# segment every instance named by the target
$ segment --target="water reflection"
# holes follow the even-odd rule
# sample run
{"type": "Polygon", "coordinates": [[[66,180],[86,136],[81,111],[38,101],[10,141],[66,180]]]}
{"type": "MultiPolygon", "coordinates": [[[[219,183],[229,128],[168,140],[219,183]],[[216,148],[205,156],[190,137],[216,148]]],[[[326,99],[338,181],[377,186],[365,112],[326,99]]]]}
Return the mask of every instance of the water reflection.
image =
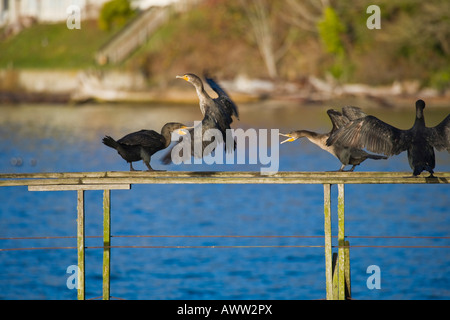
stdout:
{"type": "MultiPolygon", "coordinates": [[[[111,284],[112,295],[128,299],[321,299],[325,293],[323,251],[319,248],[248,248],[239,249],[113,249],[111,284]]],[[[323,235],[323,198],[321,185],[192,185],[135,185],[131,191],[112,191],[112,234],[117,236],[128,235],[282,235],[323,235]]],[[[146,128],[159,130],[166,121],[194,121],[201,117],[197,106],[128,106],[118,105],[40,106],[24,105],[1,108],[0,127],[0,172],[125,171],[129,167],[116,153],[100,143],[105,134],[118,137],[130,132],[146,128]]],[[[449,188],[441,185],[349,185],[346,189],[346,230],[350,236],[366,235],[450,236],[449,188]]],[[[450,255],[447,249],[402,249],[356,248],[351,251],[353,296],[359,299],[385,299],[450,298],[450,255]],[[366,268],[372,264],[378,264],[382,271],[382,291],[369,291],[365,284],[367,279],[366,268]]],[[[28,192],[25,186],[0,188],[0,237],[51,236],[72,236],[76,234],[75,192],[28,192]]],[[[1,252],[0,277],[0,299],[76,299],[76,293],[66,288],[66,267],[77,263],[75,250],[29,250],[1,252]]],[[[275,128],[285,131],[300,128],[324,132],[331,127],[324,106],[301,107],[287,102],[266,102],[262,104],[241,105],[240,120],[231,124],[235,128],[275,128]]],[[[290,238],[128,238],[114,237],[114,245],[322,245],[322,238],[304,239],[290,238]]],[[[318,171],[337,170],[340,165],[338,160],[305,140],[280,146],[280,171],[318,171]]],[[[98,191],[86,192],[86,235],[102,235],[102,193],[98,191]]],[[[101,296],[101,250],[87,250],[87,297],[101,296]]],[[[353,245],[450,245],[445,239],[429,240],[407,239],[349,239],[353,245]]],[[[1,248],[68,246],[76,246],[75,239],[0,240],[1,248]]],[[[409,171],[405,153],[385,161],[366,161],[357,171],[409,171]]],[[[374,109],[371,113],[407,129],[415,115],[412,110],[389,112],[374,109]]],[[[167,166],[167,170],[259,170],[259,166],[221,165],[210,166],[203,164],[195,166],[167,166]]],[[[426,118],[429,126],[437,124],[446,115],[446,110],[428,108],[426,118]]],[[[437,152],[437,171],[450,171],[449,153],[437,152]]],[[[101,238],[88,238],[86,246],[101,246],[101,238]]],[[[155,168],[162,168],[158,160],[162,155],[156,154],[153,160],[155,168]]],[[[137,164],[135,168],[144,169],[143,164],[137,164]]]]}

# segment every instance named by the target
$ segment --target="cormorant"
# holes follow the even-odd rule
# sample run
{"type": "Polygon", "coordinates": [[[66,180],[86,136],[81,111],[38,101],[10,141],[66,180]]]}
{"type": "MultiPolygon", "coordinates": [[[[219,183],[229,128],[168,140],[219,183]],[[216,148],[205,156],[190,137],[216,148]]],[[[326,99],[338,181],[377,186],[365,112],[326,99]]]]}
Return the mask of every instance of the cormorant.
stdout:
{"type": "Polygon", "coordinates": [[[329,146],[327,145],[327,141],[331,134],[343,126],[349,123],[351,119],[358,117],[364,114],[359,108],[353,107],[343,107],[343,115],[341,112],[331,109],[327,110],[327,113],[332,123],[332,130],[328,133],[318,133],[306,130],[301,130],[293,131],[287,134],[279,134],[290,138],[281,142],[281,144],[294,141],[300,138],[306,137],[308,140],[339,159],[342,164],[338,171],[344,171],[345,166],[352,165],[352,168],[348,171],[354,171],[355,167],[367,159],[387,159],[387,157],[378,155],[370,154],[358,148],[353,148],[341,143],[335,143],[329,146]]]}
{"type": "Polygon", "coordinates": [[[332,145],[336,143],[340,143],[357,148],[365,148],[370,151],[387,155],[387,156],[396,155],[406,150],[409,164],[413,172],[413,176],[418,176],[423,171],[428,171],[433,178],[435,163],[435,157],[434,148],[440,151],[445,149],[450,153],[450,114],[442,121],[434,127],[425,127],[424,111],[425,103],[423,100],[416,100],[416,117],[413,126],[407,130],[401,130],[386,123],[373,116],[368,115],[354,120],[350,122],[343,127],[333,133],[327,141],[327,145],[332,145]]]}
{"type": "Polygon", "coordinates": [[[128,134],[116,141],[109,136],[105,136],[102,141],[107,146],[117,150],[121,157],[130,164],[130,171],[135,171],[132,165],[132,162],[143,160],[149,171],[155,170],[151,167],[150,162],[151,156],[158,151],[167,148],[171,142],[171,133],[176,130],[182,135],[187,133],[181,129],[190,129],[183,124],[171,122],[164,125],[161,130],[161,134],[160,134],[153,130],[142,130],[128,134]]]}
{"type": "MultiPolygon", "coordinates": [[[[201,123],[202,131],[193,129],[189,130],[192,139],[182,140],[191,143],[191,154],[198,158],[208,155],[205,151],[207,145],[210,153],[220,141],[203,141],[205,131],[212,129],[218,129],[222,135],[224,146],[227,152],[231,152],[235,148],[235,144],[231,132],[226,129],[231,129],[230,125],[233,121],[232,116],[235,116],[239,121],[238,110],[236,105],[229,96],[212,78],[205,76],[205,79],[209,86],[217,93],[218,97],[213,98],[206,92],[202,80],[196,75],[191,73],[187,73],[182,76],[176,76],[176,78],[183,79],[191,84],[195,87],[199,100],[200,109],[204,117],[201,123]],[[200,139],[202,140],[202,150],[195,149],[193,142],[200,139]],[[228,135],[228,140],[234,143],[226,143],[228,135]],[[194,131],[198,134],[194,138],[194,131]]],[[[171,150],[162,159],[163,164],[168,164],[172,162],[171,154],[171,150]]]]}

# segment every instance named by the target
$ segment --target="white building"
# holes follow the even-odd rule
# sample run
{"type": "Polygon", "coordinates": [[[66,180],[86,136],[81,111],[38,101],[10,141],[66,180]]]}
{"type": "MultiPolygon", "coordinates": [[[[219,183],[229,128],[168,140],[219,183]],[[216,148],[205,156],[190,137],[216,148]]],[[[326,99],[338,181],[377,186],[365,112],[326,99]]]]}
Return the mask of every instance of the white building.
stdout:
{"type": "Polygon", "coordinates": [[[131,5],[134,9],[135,8],[142,10],[145,10],[153,6],[153,7],[160,6],[166,6],[175,3],[180,2],[180,0],[131,0],[131,5]]]}
{"type": "MultiPolygon", "coordinates": [[[[81,10],[81,19],[96,19],[103,4],[110,0],[0,0],[0,26],[18,24],[25,24],[35,21],[41,23],[53,23],[66,21],[68,17],[67,8],[73,5],[78,6],[81,10]]],[[[166,6],[180,0],[131,0],[132,7],[137,9],[144,10],[152,6],[166,6]]]]}
{"type": "Polygon", "coordinates": [[[74,5],[80,7],[82,14],[82,19],[89,19],[96,18],[103,3],[107,2],[109,0],[0,0],[0,26],[5,25],[10,25],[20,23],[24,20],[33,20],[42,23],[51,23],[65,21],[67,20],[68,15],[66,11],[69,6],[74,5]]]}

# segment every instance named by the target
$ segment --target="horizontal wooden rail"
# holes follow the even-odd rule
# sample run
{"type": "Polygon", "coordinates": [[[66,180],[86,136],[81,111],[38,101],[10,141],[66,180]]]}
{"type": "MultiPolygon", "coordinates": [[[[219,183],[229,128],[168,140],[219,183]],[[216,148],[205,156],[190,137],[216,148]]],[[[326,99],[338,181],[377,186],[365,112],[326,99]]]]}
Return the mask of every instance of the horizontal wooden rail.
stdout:
{"type": "Polygon", "coordinates": [[[213,171],[209,172],[199,171],[188,172],[184,171],[126,172],[116,172],[109,171],[105,172],[32,173],[16,174],[0,174],[0,186],[21,186],[68,185],[89,185],[93,188],[105,185],[154,184],[434,184],[441,183],[448,184],[450,180],[450,172],[443,172],[435,173],[436,178],[431,178],[426,174],[414,178],[410,172],[286,172],[280,172],[269,175],[263,175],[258,172],[217,172],[213,171]]]}

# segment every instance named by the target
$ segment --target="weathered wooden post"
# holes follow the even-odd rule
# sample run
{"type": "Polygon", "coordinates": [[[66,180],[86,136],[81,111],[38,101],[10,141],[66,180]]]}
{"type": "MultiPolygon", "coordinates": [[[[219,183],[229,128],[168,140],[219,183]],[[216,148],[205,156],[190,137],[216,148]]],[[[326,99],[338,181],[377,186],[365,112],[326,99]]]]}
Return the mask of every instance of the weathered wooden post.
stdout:
{"type": "Polygon", "coordinates": [[[331,203],[330,194],[331,184],[324,184],[324,222],[325,244],[325,264],[326,286],[326,300],[333,300],[333,281],[332,258],[332,243],[331,220],[331,203]]]}
{"type": "Polygon", "coordinates": [[[346,294],[346,298],[351,298],[351,281],[350,262],[350,249],[349,241],[345,241],[345,246],[346,246],[344,250],[345,254],[345,276],[346,294]]]}
{"type": "Polygon", "coordinates": [[[110,256],[111,234],[111,220],[110,222],[111,214],[110,204],[111,194],[111,189],[105,189],[103,195],[103,242],[104,246],[103,253],[103,300],[110,300],[110,256]]]}
{"type": "Polygon", "coordinates": [[[345,255],[344,251],[345,239],[345,217],[344,188],[344,184],[338,184],[338,247],[339,245],[338,254],[338,266],[339,270],[338,273],[338,284],[339,300],[345,300],[345,255]]]}
{"type": "Polygon", "coordinates": [[[332,256],[332,262],[333,278],[332,282],[333,288],[332,300],[337,300],[339,299],[339,295],[338,272],[338,253],[336,252],[334,252],[332,256]]]}
{"type": "Polygon", "coordinates": [[[85,211],[84,194],[84,190],[77,190],[77,245],[78,267],[78,289],[77,296],[78,300],[85,300],[85,226],[85,211]]]}

